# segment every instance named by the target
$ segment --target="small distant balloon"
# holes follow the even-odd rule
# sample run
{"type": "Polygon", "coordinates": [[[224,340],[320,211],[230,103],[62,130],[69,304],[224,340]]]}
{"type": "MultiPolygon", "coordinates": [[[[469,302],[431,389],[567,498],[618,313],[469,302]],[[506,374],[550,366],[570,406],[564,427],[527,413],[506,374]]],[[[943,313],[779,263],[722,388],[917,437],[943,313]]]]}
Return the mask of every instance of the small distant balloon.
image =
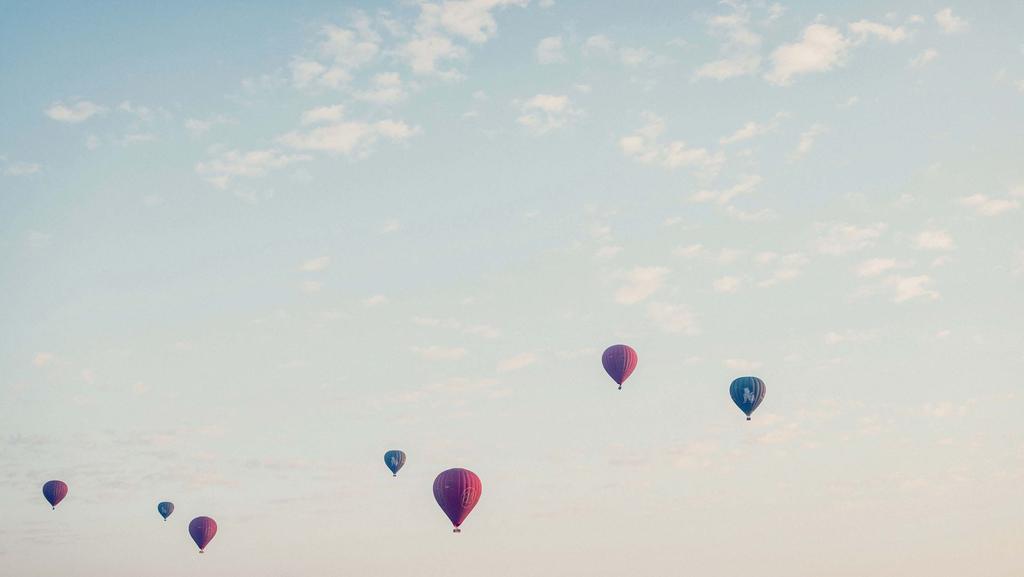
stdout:
{"type": "Polygon", "coordinates": [[[205,516],[201,516],[193,519],[189,524],[188,530],[191,537],[199,548],[199,553],[203,553],[207,546],[217,533],[217,524],[214,519],[205,516]]]}
{"type": "Polygon", "coordinates": [[[385,453],[384,458],[385,463],[396,478],[398,472],[404,465],[406,461],[406,454],[400,450],[390,450],[385,453]]]}
{"type": "Polygon", "coordinates": [[[68,485],[62,481],[58,480],[50,480],[43,485],[42,490],[44,496],[54,510],[59,503],[65,498],[68,492],[68,485]]]}
{"type": "Polygon", "coordinates": [[[751,415],[763,401],[766,394],[766,387],[764,382],[760,378],[749,376],[745,376],[733,380],[730,386],[730,394],[734,403],[746,414],[748,422],[751,419],[751,415]]]}
{"type": "Polygon", "coordinates": [[[482,490],[482,485],[478,476],[471,471],[461,468],[453,468],[444,471],[437,476],[433,485],[433,493],[438,504],[453,524],[453,532],[457,533],[461,532],[460,526],[476,505],[480,498],[482,490]]]}
{"type": "Polygon", "coordinates": [[[602,363],[606,371],[609,375],[619,386],[620,391],[623,384],[636,368],[638,361],[638,356],[635,350],[628,345],[618,344],[609,347],[605,350],[602,356],[602,363]]]}
{"type": "Polygon", "coordinates": [[[174,504],[170,502],[161,502],[157,505],[157,509],[159,513],[163,518],[165,522],[169,516],[173,513],[174,509],[174,504]]]}

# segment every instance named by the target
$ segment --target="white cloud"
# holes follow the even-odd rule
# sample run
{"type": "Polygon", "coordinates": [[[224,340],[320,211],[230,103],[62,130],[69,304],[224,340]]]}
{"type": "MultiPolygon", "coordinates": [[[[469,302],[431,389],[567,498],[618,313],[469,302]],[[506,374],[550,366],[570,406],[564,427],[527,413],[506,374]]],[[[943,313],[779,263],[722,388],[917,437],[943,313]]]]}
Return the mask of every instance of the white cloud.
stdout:
{"type": "Polygon", "coordinates": [[[626,284],[618,289],[615,295],[615,299],[618,303],[630,305],[644,300],[656,292],[662,287],[669,272],[669,268],[653,266],[655,267],[635,267],[624,275],[626,279],[626,284]]]}
{"type": "Polygon", "coordinates": [[[619,254],[623,249],[623,247],[615,245],[608,245],[600,247],[595,253],[593,257],[601,259],[606,259],[611,258],[619,254]]]}
{"type": "Polygon", "coordinates": [[[584,43],[583,48],[584,52],[588,54],[593,53],[604,53],[611,52],[614,48],[614,42],[604,35],[594,35],[587,38],[584,43]]]}
{"type": "Polygon", "coordinates": [[[17,161],[10,161],[5,157],[0,157],[0,166],[2,166],[2,173],[6,176],[26,176],[38,173],[42,170],[42,164],[17,161]]]}
{"type": "Polygon", "coordinates": [[[755,370],[761,367],[762,363],[758,361],[752,361],[747,359],[731,358],[725,360],[725,366],[732,370],[739,371],[748,371],[755,370]]]}
{"type": "Polygon", "coordinates": [[[381,226],[380,231],[381,234],[387,234],[396,232],[401,230],[401,222],[396,219],[390,219],[381,226]]]}
{"type": "Polygon", "coordinates": [[[711,202],[721,205],[725,205],[738,195],[751,193],[756,190],[762,179],[759,175],[748,175],[741,178],[738,183],[728,189],[720,190],[702,190],[695,193],[690,197],[691,201],[700,203],[711,202]]]}
{"type": "Polygon", "coordinates": [[[305,261],[300,265],[299,270],[306,272],[316,272],[325,270],[329,266],[331,259],[329,256],[322,256],[314,258],[305,261]]]}
{"type": "Polygon", "coordinates": [[[71,123],[80,123],[96,115],[106,112],[106,108],[89,101],[83,100],[70,105],[66,105],[61,102],[56,102],[44,111],[47,116],[52,119],[57,121],[71,123]]]}
{"type": "Polygon", "coordinates": [[[844,63],[850,43],[837,28],[822,24],[813,24],[805,28],[800,42],[782,45],[772,52],[772,70],[764,76],[769,82],[779,85],[788,85],[795,76],[811,73],[828,71],[844,63]]]}
{"type": "Polygon", "coordinates": [[[707,149],[690,147],[684,141],[661,142],[660,137],[665,129],[663,120],[650,112],[643,115],[648,124],[628,135],[619,139],[620,148],[624,155],[644,164],[655,164],[671,169],[686,167],[696,170],[701,176],[714,177],[719,171],[726,160],[722,152],[711,153],[707,149]]]}
{"type": "MultiPolygon", "coordinates": [[[[131,115],[144,122],[152,120],[155,114],[153,110],[143,105],[139,105],[127,100],[120,102],[117,108],[120,111],[131,115]]],[[[161,109],[160,111],[164,116],[168,115],[167,111],[161,109]]]]}
{"type": "Polygon", "coordinates": [[[534,353],[524,353],[501,360],[497,365],[496,371],[501,372],[505,372],[518,370],[534,364],[538,361],[538,356],[534,353]]]}
{"type": "Polygon", "coordinates": [[[319,41],[314,57],[300,56],[293,58],[290,64],[292,85],[297,88],[322,87],[336,89],[348,84],[352,79],[354,72],[374,61],[381,52],[380,37],[372,28],[368,20],[362,16],[356,16],[352,29],[329,24],[321,28],[319,35],[319,41]]]}
{"type": "Polygon", "coordinates": [[[673,251],[673,255],[684,258],[693,258],[704,253],[704,246],[701,244],[692,244],[686,246],[678,247],[673,251]]]}
{"type": "Polygon", "coordinates": [[[309,160],[307,155],[289,155],[273,149],[242,152],[235,150],[226,151],[207,161],[198,163],[195,168],[196,172],[203,178],[219,188],[226,188],[232,179],[241,178],[252,178],[265,176],[270,171],[284,168],[294,163],[309,160]]]}
{"type": "Polygon", "coordinates": [[[934,300],[940,297],[939,293],[928,288],[932,283],[932,279],[926,275],[921,275],[910,277],[895,276],[887,279],[887,283],[891,288],[893,292],[893,302],[900,303],[920,298],[924,298],[934,300]]]}
{"type": "Polygon", "coordinates": [[[742,282],[740,278],[733,276],[724,276],[715,280],[712,285],[716,292],[725,293],[733,293],[737,292],[742,282]]]}
{"type": "Polygon", "coordinates": [[[922,67],[935,60],[939,54],[936,50],[930,48],[923,51],[909,61],[909,66],[916,68],[922,67]]]}
{"type": "Polygon", "coordinates": [[[517,119],[518,123],[538,134],[542,134],[563,127],[580,116],[582,112],[573,106],[569,96],[559,95],[538,94],[525,101],[518,104],[521,114],[517,119]]]}
{"type": "Polygon", "coordinates": [[[344,114],[344,106],[340,104],[336,105],[319,107],[303,111],[301,118],[301,124],[305,125],[337,122],[341,120],[344,114]]]}
{"type": "Polygon", "coordinates": [[[749,121],[730,135],[719,139],[719,144],[731,144],[748,140],[767,133],[773,130],[777,127],[777,122],[773,122],[765,124],[749,121]]]}
{"type": "Polygon", "coordinates": [[[419,133],[419,127],[410,126],[401,121],[387,119],[371,123],[359,121],[347,121],[313,128],[307,131],[293,131],[279,137],[280,142],[292,148],[300,150],[324,152],[335,155],[351,155],[362,156],[368,153],[374,143],[382,138],[393,141],[404,141],[419,133]]]}
{"type": "Polygon", "coordinates": [[[751,27],[751,18],[747,5],[728,3],[733,10],[726,14],[716,15],[709,19],[708,24],[709,33],[722,39],[720,50],[722,54],[721,58],[702,64],[694,73],[695,78],[708,78],[720,81],[742,76],[752,75],[760,68],[761,60],[760,54],[761,38],[751,27]]]}
{"type": "Polygon", "coordinates": [[[783,256],[769,259],[771,262],[762,262],[764,265],[771,264],[776,267],[768,278],[757,283],[761,287],[771,287],[783,282],[793,280],[801,275],[804,267],[808,264],[809,260],[803,253],[790,253],[783,256]]]}
{"type": "Polygon", "coordinates": [[[368,90],[358,91],[353,94],[355,99],[381,105],[399,102],[405,99],[407,95],[399,73],[381,73],[374,76],[372,80],[372,88],[368,90]]]}
{"type": "Polygon", "coordinates": [[[184,124],[191,136],[197,138],[207,133],[213,126],[230,122],[227,117],[221,115],[217,115],[207,119],[188,118],[184,124]]]}
{"type": "Polygon", "coordinates": [[[965,31],[969,26],[967,21],[954,15],[951,8],[947,7],[937,12],[934,16],[936,22],[945,34],[953,34],[965,31]]]}
{"type": "Polygon", "coordinates": [[[455,44],[446,36],[433,35],[429,36],[419,37],[409,41],[400,48],[399,53],[407,62],[413,72],[418,75],[429,76],[434,75],[450,80],[459,78],[461,74],[452,68],[444,69],[439,68],[439,64],[446,61],[462,59],[466,56],[466,50],[462,47],[455,44]]]}
{"type": "Polygon", "coordinates": [[[309,294],[313,294],[321,291],[324,284],[318,281],[307,280],[301,283],[300,288],[303,292],[309,294]]]}
{"type": "Polygon", "coordinates": [[[952,238],[948,232],[939,230],[931,230],[919,233],[914,239],[914,243],[917,248],[928,250],[950,250],[954,248],[954,243],[952,238]]]}
{"type": "Polygon", "coordinates": [[[872,36],[890,43],[899,43],[907,39],[908,35],[906,31],[902,26],[898,27],[894,27],[862,19],[862,20],[849,24],[849,29],[852,34],[857,37],[857,41],[864,41],[867,37],[872,36]]]}
{"type": "Polygon", "coordinates": [[[493,12],[504,7],[526,6],[529,0],[447,0],[438,4],[427,2],[420,3],[420,14],[415,25],[416,34],[398,49],[397,54],[406,61],[415,74],[438,76],[445,79],[458,79],[461,75],[456,69],[440,69],[441,62],[461,59],[466,56],[466,50],[453,41],[452,37],[476,44],[485,42],[497,33],[497,25],[493,12]]]}
{"type": "Polygon", "coordinates": [[[373,307],[389,303],[389,300],[386,296],[380,294],[376,294],[369,297],[363,300],[363,305],[367,307],[373,307]]]}
{"type": "Polygon", "coordinates": [[[923,407],[922,412],[926,415],[935,418],[961,417],[967,414],[968,410],[968,404],[956,405],[948,401],[942,401],[938,402],[929,402],[923,407]]]}
{"type": "Polygon", "coordinates": [[[831,224],[819,224],[814,227],[820,232],[817,241],[817,251],[822,254],[841,255],[871,247],[882,235],[887,227],[883,222],[867,226],[860,226],[843,223],[833,223],[831,224]]]}
{"type": "Polygon", "coordinates": [[[873,331],[867,331],[848,330],[841,332],[830,331],[826,334],[824,339],[827,344],[832,345],[843,343],[865,342],[874,339],[876,335],[873,331]]]}
{"type": "Polygon", "coordinates": [[[814,124],[807,130],[802,133],[797,146],[791,156],[792,159],[796,160],[804,157],[813,147],[818,137],[826,131],[825,127],[820,124],[814,124]]]}
{"type": "Polygon", "coordinates": [[[693,314],[686,306],[670,304],[662,302],[652,302],[647,307],[647,317],[661,330],[668,333],[693,335],[699,333],[699,327],[693,314]]]}
{"type": "Polygon", "coordinates": [[[562,39],[560,36],[551,36],[543,39],[539,42],[535,50],[537,61],[541,64],[550,64],[564,62],[565,58],[562,39]]]}
{"type": "Polygon", "coordinates": [[[861,277],[876,277],[896,267],[897,263],[894,259],[878,258],[874,258],[861,262],[856,269],[856,274],[861,277]]]}
{"type": "Polygon", "coordinates": [[[413,347],[412,351],[424,360],[434,361],[459,360],[463,358],[467,355],[468,351],[464,348],[459,347],[453,348],[444,347],[435,345],[424,347],[413,347]]]}
{"type": "Polygon", "coordinates": [[[493,13],[495,9],[507,7],[525,7],[529,0],[447,0],[439,4],[426,3],[421,5],[421,13],[416,26],[422,30],[431,30],[440,29],[445,32],[477,44],[485,42],[497,33],[497,25],[493,13]]]}
{"type": "Polygon", "coordinates": [[[747,55],[730,58],[720,59],[708,62],[702,65],[696,70],[694,74],[696,78],[707,78],[715,80],[725,80],[737,77],[750,75],[755,73],[759,69],[761,61],[761,57],[754,55],[747,55]]]}
{"type": "Polygon", "coordinates": [[[45,352],[38,352],[34,357],[32,362],[34,366],[38,367],[42,367],[48,365],[53,361],[54,357],[53,353],[45,352]]]}
{"type": "Polygon", "coordinates": [[[994,198],[984,194],[974,194],[960,199],[961,204],[974,210],[979,214],[985,216],[996,216],[1019,208],[1020,204],[1017,200],[1010,198],[994,198]]]}

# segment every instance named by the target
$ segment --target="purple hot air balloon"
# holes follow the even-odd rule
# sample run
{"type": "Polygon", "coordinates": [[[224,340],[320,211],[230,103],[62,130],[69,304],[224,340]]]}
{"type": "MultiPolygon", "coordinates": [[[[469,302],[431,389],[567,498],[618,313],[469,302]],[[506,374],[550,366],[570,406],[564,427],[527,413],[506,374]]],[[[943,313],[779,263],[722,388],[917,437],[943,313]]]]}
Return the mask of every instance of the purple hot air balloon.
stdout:
{"type": "Polygon", "coordinates": [[[201,516],[193,519],[189,524],[188,530],[191,537],[199,548],[199,553],[203,553],[205,548],[215,536],[217,532],[217,524],[214,519],[205,516],[201,516]]]}
{"type": "Polygon", "coordinates": [[[433,485],[433,493],[438,504],[451,521],[454,527],[453,533],[461,533],[460,526],[478,502],[482,491],[482,485],[478,476],[470,470],[459,468],[453,468],[444,471],[437,476],[433,485]]]}
{"type": "Polygon", "coordinates": [[[620,344],[608,347],[604,352],[602,358],[602,362],[606,371],[619,386],[620,391],[622,384],[632,373],[637,366],[638,358],[636,351],[628,345],[620,344]]]}
{"type": "Polygon", "coordinates": [[[44,496],[54,510],[57,505],[65,498],[68,492],[68,488],[67,484],[59,480],[50,480],[43,485],[42,490],[44,496]]]}

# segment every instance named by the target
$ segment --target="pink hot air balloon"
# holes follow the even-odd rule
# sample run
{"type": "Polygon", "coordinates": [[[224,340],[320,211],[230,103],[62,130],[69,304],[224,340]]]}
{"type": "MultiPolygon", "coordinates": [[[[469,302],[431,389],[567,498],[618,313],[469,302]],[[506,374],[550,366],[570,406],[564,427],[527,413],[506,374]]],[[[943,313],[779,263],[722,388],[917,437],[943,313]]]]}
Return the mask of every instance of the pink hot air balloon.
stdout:
{"type": "Polygon", "coordinates": [[[461,533],[460,526],[478,502],[482,491],[482,485],[478,476],[469,470],[460,468],[453,468],[444,471],[437,476],[433,485],[433,493],[438,504],[451,521],[454,527],[453,533],[461,533]]]}
{"type": "Polygon", "coordinates": [[[602,363],[606,371],[619,386],[620,391],[623,383],[630,376],[636,367],[638,362],[638,357],[636,351],[628,345],[618,344],[609,347],[605,350],[602,356],[602,363]]]}
{"type": "Polygon", "coordinates": [[[65,498],[68,492],[68,485],[62,481],[58,480],[52,480],[44,483],[42,490],[45,498],[54,510],[59,503],[65,498]]]}
{"type": "Polygon", "coordinates": [[[215,536],[217,532],[217,524],[214,519],[204,516],[193,518],[189,525],[188,529],[191,537],[199,548],[199,553],[203,553],[205,548],[215,536]]]}

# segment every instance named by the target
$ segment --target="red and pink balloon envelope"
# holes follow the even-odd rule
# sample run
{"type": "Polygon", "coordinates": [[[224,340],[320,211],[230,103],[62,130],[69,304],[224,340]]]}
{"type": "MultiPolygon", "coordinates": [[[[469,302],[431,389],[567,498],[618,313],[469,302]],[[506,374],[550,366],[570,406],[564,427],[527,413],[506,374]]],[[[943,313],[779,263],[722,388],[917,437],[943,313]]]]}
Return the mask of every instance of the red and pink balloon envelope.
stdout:
{"type": "Polygon", "coordinates": [[[454,528],[453,532],[460,533],[460,526],[478,502],[482,491],[482,485],[478,476],[470,470],[459,468],[453,468],[444,471],[437,476],[433,485],[434,496],[438,504],[451,521],[454,528]]]}

